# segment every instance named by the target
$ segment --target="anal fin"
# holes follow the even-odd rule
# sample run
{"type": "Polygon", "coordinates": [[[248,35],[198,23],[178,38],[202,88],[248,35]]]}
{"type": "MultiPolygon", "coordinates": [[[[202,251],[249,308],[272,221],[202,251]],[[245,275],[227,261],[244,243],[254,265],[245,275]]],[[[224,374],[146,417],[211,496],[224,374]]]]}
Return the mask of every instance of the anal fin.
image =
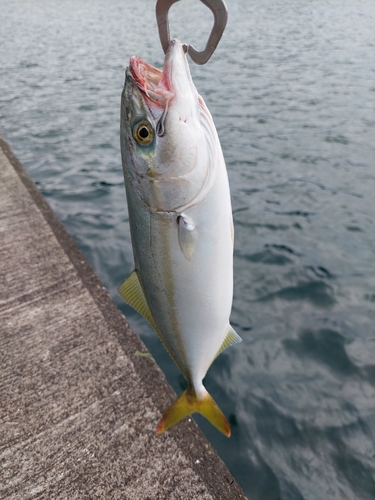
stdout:
{"type": "Polygon", "coordinates": [[[226,336],[216,356],[216,357],[228,347],[235,344],[242,342],[242,338],[238,335],[231,325],[229,325],[228,331],[226,336]]]}

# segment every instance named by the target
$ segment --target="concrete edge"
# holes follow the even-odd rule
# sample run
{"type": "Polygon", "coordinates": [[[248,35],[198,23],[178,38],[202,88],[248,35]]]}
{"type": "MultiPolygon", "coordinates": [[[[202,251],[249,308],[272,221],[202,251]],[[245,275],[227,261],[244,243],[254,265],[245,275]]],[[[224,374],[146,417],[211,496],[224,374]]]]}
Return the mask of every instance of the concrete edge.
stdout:
{"type": "MultiPolygon", "coordinates": [[[[175,393],[166,380],[160,368],[154,363],[150,364],[149,359],[134,355],[136,351],[147,352],[147,348],[138,336],[131,329],[126,318],[118,308],[77,245],[67,231],[14,154],[10,146],[4,138],[0,136],[0,146],[17,173],[55,235],[58,241],[72,263],[84,285],[91,295],[109,326],[116,332],[119,343],[133,363],[137,373],[144,384],[148,395],[153,400],[161,415],[177,397],[175,393]]],[[[218,499],[233,500],[239,499],[246,500],[246,497],[224,463],[216,453],[207,439],[193,420],[189,422],[185,421],[168,431],[172,434],[178,446],[186,457],[190,459],[192,468],[200,477],[213,497],[218,499]]]]}

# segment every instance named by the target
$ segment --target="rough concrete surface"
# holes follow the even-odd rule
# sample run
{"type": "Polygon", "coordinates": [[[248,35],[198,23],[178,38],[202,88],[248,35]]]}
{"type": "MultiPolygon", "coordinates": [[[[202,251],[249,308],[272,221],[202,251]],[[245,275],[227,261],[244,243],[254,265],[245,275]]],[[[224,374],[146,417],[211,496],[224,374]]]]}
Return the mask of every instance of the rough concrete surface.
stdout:
{"type": "Polygon", "coordinates": [[[0,138],[0,499],[120,499],[124,500],[159,499],[246,499],[241,490],[194,422],[185,421],[160,437],[155,435],[155,427],[163,412],[176,397],[159,368],[149,358],[135,356],[136,350],[146,352],[146,348],[134,333],[73,241],[14,156],[6,142],[0,138]]]}

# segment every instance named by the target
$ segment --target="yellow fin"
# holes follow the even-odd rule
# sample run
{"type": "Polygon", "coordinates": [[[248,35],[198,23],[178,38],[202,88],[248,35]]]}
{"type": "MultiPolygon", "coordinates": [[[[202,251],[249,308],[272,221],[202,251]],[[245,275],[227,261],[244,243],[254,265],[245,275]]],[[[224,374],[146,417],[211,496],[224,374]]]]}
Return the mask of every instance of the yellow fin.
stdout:
{"type": "Polygon", "coordinates": [[[136,350],[135,353],[135,355],[141,357],[145,357],[155,362],[156,363],[155,359],[154,358],[151,354],[147,352],[148,353],[139,352],[141,351],[136,350]]]}
{"type": "Polygon", "coordinates": [[[138,275],[137,270],[134,270],[123,283],[119,286],[117,290],[119,294],[124,300],[126,302],[148,320],[155,330],[157,329],[155,322],[149,307],[140,282],[138,275]]]}
{"type": "Polygon", "coordinates": [[[229,424],[226,418],[211,396],[207,391],[203,397],[198,399],[193,388],[189,386],[166,412],[163,416],[158,425],[156,431],[157,434],[161,434],[184,418],[196,412],[201,414],[211,422],[217,429],[228,437],[230,437],[231,433],[229,424]]]}
{"type": "Polygon", "coordinates": [[[242,338],[237,334],[231,325],[229,325],[228,332],[216,356],[216,357],[224,350],[228,347],[235,344],[242,342],[242,338]]]}
{"type": "Polygon", "coordinates": [[[151,325],[157,333],[163,345],[172,359],[183,374],[183,371],[172,354],[169,348],[156,324],[149,307],[141,284],[139,278],[137,270],[134,270],[123,283],[119,286],[117,290],[119,294],[124,300],[127,303],[143,316],[151,325]]]}

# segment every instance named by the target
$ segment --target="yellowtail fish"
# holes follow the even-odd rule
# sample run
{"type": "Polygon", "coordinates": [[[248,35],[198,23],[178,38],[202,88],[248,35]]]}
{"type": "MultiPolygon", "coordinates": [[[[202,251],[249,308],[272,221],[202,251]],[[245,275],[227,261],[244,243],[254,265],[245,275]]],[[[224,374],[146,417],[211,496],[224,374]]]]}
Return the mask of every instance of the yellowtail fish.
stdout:
{"type": "Polygon", "coordinates": [[[230,428],[226,418],[204,387],[202,381],[212,362],[224,348],[241,340],[229,323],[233,291],[233,225],[229,187],[226,168],[217,133],[210,113],[192,81],[184,47],[178,40],[173,40],[168,47],[162,72],[134,55],[127,70],[121,105],[121,148],[135,266],[135,270],[120,286],[118,290],[123,299],[145,317],[155,329],[168,352],[186,379],[189,386],[166,412],[159,423],[156,432],[161,433],[192,413],[199,412],[224,434],[230,437],[230,428]]]}

